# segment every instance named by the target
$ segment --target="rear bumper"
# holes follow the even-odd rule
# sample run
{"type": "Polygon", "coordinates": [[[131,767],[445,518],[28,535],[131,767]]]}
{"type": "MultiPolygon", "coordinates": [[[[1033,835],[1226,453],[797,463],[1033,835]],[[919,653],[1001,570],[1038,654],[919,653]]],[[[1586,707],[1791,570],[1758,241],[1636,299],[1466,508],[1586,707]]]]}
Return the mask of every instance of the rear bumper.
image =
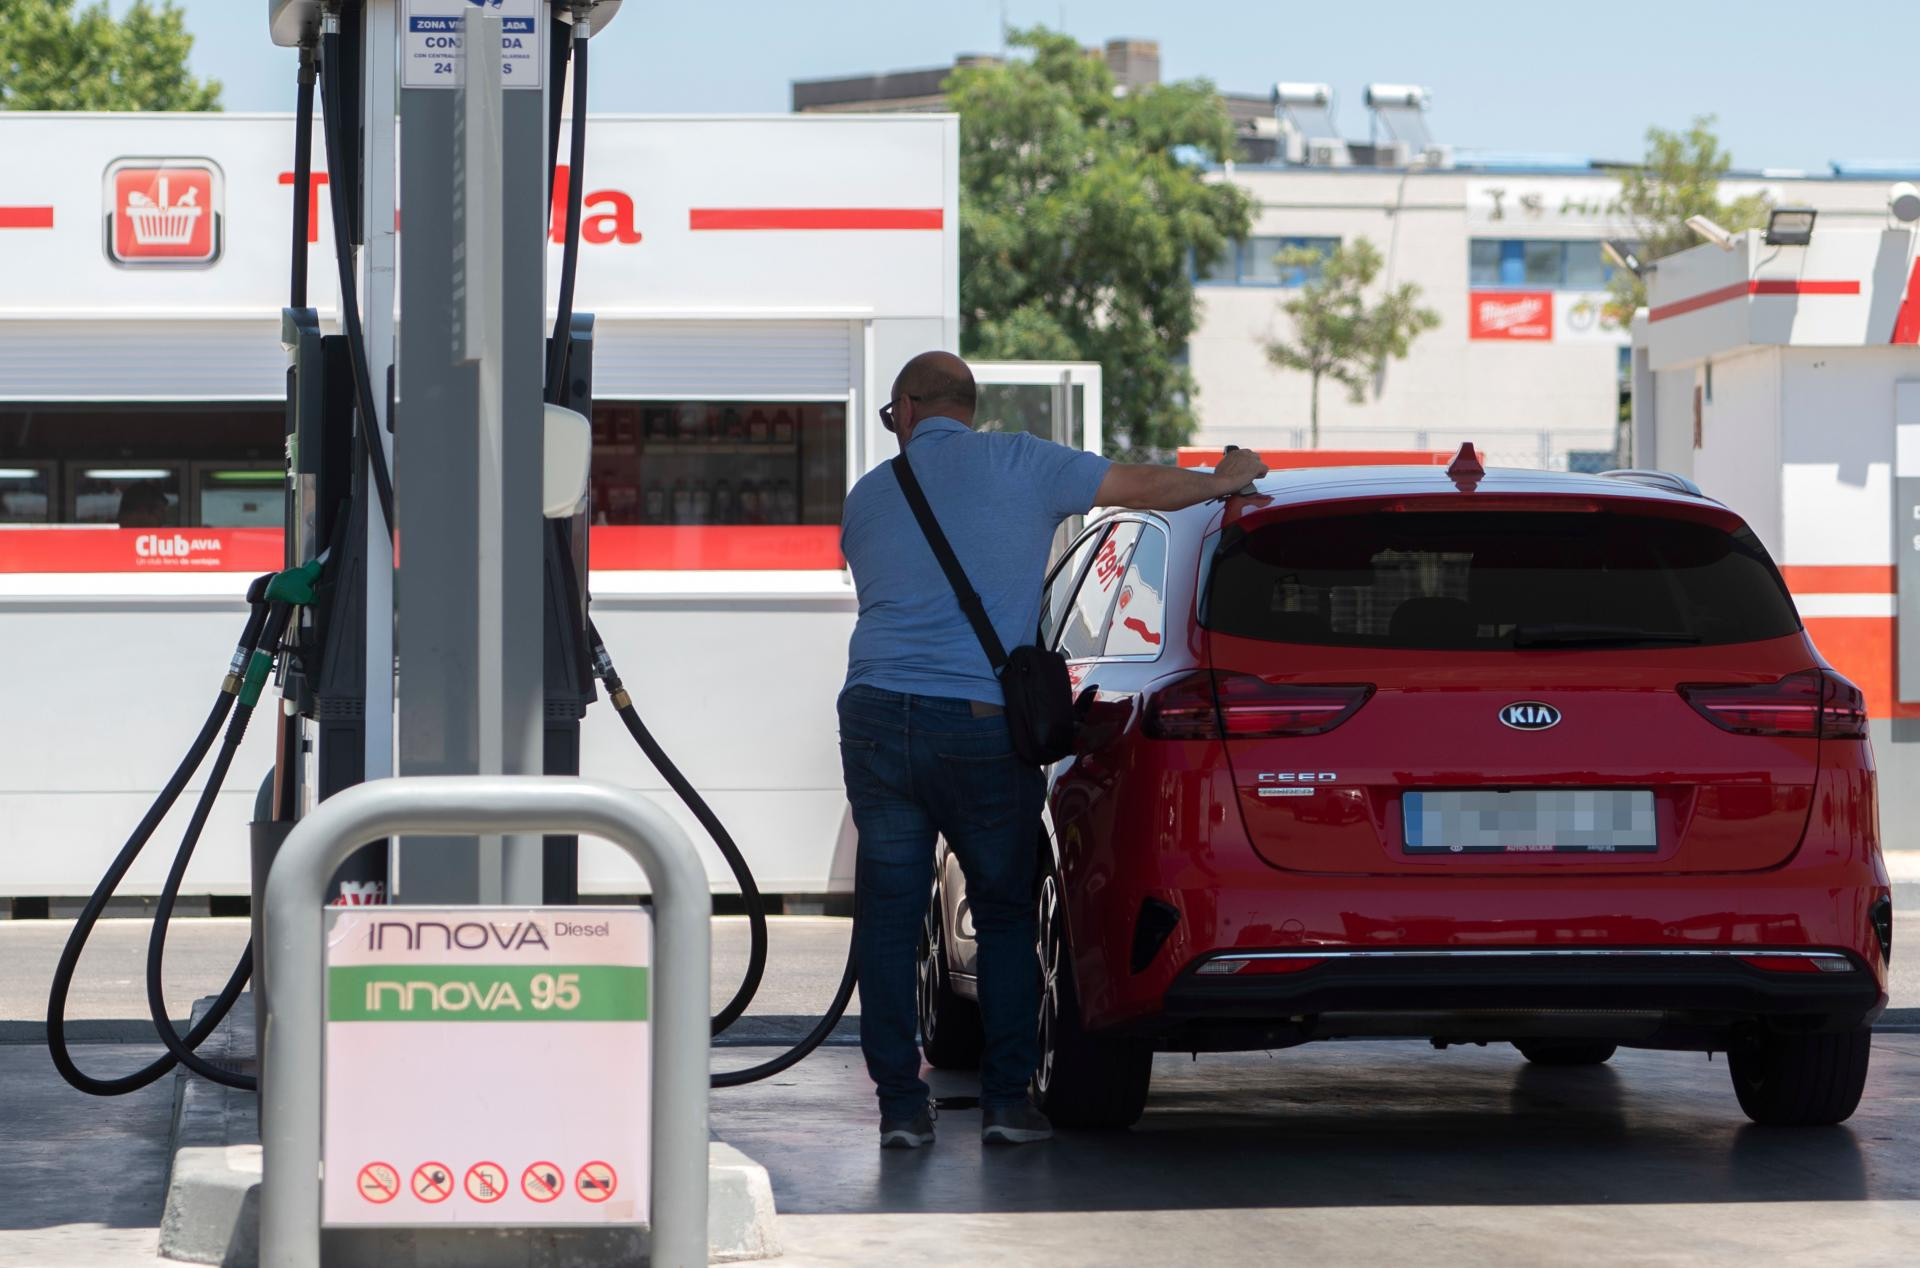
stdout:
{"type": "Polygon", "coordinates": [[[1871,1023],[1885,1007],[1886,997],[1872,970],[1852,951],[1788,948],[1772,953],[1777,961],[1798,964],[1805,972],[1755,967],[1747,958],[1769,955],[1769,948],[1667,948],[1568,950],[1419,949],[1234,952],[1203,958],[1188,966],[1166,991],[1162,1016],[1175,1025],[1203,1021],[1274,1021],[1338,1014],[1548,1014],[1652,1013],[1705,1030],[1763,1020],[1811,1028],[1846,1028],[1871,1023]],[[1232,974],[1208,972],[1210,963],[1245,960],[1248,967],[1232,974]],[[1257,968],[1283,966],[1290,971],[1261,973],[1257,968]]]}

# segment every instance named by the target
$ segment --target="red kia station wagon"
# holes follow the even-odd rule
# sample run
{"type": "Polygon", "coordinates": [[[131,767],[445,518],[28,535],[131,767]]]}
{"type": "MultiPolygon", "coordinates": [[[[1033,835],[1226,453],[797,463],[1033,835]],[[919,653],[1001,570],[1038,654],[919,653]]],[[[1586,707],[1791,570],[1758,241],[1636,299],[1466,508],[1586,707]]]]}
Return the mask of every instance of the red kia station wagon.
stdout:
{"type": "MultiPolygon", "coordinates": [[[[1099,517],[1073,543],[1048,578],[1039,636],[1067,656],[1086,714],[1076,753],[1052,768],[1037,898],[1043,992],[1038,1102],[1062,1126],[1127,1126],[1144,1111],[1154,1051],[1249,1051],[1359,1035],[1513,1045],[1528,1061],[1566,1066],[1606,1062],[1619,1046],[1725,1052],[1741,1109],[1761,1124],[1832,1124],[1854,1112],[1867,1072],[1871,1024],[1885,1006],[1892,917],[1862,693],[1821,660],[1770,557],[1737,514],[1666,472],[1485,471],[1466,449],[1453,467],[1374,467],[1276,472],[1248,493],[1169,515],[1126,512],[1099,517]]],[[[924,1054],[934,1066],[968,1067],[980,1054],[971,923],[959,863],[942,848],[923,943],[920,988],[924,1054]]]]}

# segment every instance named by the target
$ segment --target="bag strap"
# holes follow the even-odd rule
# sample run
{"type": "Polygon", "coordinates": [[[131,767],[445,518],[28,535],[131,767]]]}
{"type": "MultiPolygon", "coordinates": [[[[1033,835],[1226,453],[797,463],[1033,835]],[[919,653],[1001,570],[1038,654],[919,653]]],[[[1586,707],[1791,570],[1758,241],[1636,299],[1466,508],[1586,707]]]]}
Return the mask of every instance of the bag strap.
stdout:
{"type": "Polygon", "coordinates": [[[982,600],[972,586],[936,518],[904,452],[891,460],[890,465],[927,541],[944,572],[996,675],[1003,669],[1008,660],[1003,645],[987,614],[982,600]]]}

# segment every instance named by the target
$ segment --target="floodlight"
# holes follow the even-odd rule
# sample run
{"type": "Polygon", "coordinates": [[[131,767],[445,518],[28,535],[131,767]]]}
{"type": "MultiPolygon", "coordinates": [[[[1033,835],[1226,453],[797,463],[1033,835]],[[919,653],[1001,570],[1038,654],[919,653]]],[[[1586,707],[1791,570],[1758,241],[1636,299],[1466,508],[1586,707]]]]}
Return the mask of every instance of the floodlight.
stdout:
{"type": "Polygon", "coordinates": [[[1810,242],[1817,213],[1812,208],[1779,208],[1771,211],[1763,239],[1767,245],[1780,246],[1807,246],[1810,242]]]}
{"type": "Polygon", "coordinates": [[[1601,240],[1601,252],[1614,267],[1640,276],[1642,271],[1640,262],[1626,244],[1610,240],[1601,240]]]}

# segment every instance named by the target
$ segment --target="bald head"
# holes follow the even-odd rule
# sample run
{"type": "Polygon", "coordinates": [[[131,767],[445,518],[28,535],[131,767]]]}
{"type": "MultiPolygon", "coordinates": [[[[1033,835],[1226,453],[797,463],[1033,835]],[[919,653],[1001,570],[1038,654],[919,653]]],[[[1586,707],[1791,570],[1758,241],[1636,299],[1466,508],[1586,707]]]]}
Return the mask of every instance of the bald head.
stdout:
{"type": "Polygon", "coordinates": [[[916,418],[942,414],[970,424],[973,418],[977,399],[976,385],[970,369],[961,358],[948,352],[935,350],[916,355],[902,368],[893,385],[892,400],[897,403],[903,395],[912,399],[916,418]]]}

